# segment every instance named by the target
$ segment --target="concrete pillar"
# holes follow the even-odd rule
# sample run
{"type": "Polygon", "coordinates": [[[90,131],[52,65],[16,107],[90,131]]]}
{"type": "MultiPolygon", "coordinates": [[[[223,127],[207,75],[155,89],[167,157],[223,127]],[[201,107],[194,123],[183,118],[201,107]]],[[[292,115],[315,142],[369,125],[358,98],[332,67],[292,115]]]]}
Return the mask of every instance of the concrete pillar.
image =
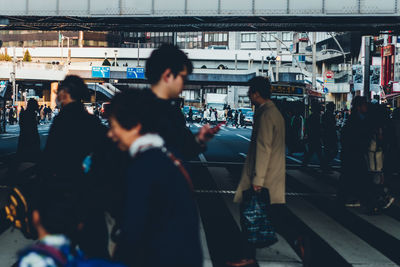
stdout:
{"type": "Polygon", "coordinates": [[[261,33],[259,32],[257,32],[256,37],[256,50],[261,50],[261,33]]]}
{"type": "Polygon", "coordinates": [[[56,101],[58,86],[58,82],[53,82],[52,84],[51,82],[50,93],[50,105],[51,109],[54,109],[56,106],[56,101]]]}

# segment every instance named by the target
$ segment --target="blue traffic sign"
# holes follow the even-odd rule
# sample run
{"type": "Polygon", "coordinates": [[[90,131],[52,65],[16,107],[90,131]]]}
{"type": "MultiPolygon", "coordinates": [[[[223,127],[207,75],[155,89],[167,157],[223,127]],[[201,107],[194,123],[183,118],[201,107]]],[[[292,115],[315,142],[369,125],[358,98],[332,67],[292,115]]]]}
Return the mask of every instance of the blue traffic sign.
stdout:
{"type": "Polygon", "coordinates": [[[93,66],[92,69],[92,78],[110,78],[110,67],[98,67],[93,66]]]}
{"type": "Polygon", "coordinates": [[[127,68],[127,78],[130,79],[145,79],[145,73],[144,68],[127,68]]]}

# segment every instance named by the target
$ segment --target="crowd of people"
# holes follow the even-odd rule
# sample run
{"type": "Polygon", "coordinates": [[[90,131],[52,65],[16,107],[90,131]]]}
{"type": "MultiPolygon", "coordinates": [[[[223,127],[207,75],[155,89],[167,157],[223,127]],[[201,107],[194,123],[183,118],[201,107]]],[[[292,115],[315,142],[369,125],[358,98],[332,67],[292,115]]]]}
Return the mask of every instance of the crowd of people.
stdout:
{"type": "Polygon", "coordinates": [[[22,161],[34,161],[38,164],[36,192],[30,193],[31,213],[29,219],[33,227],[29,232],[39,238],[39,243],[24,250],[19,254],[18,266],[60,266],[60,258],[66,261],[101,260],[110,264],[118,262],[127,266],[202,266],[202,253],[199,234],[199,219],[194,198],[193,185],[185,163],[206,149],[206,144],[218,130],[219,126],[212,128],[208,125],[203,126],[196,136],[186,127],[185,118],[174,100],[182,93],[185,78],[192,72],[192,64],[181,50],[171,45],[164,45],[152,53],[146,64],[146,74],[151,87],[147,90],[134,90],[121,93],[113,98],[107,115],[110,127],[106,128],[97,117],[88,113],[82,104],[82,100],[88,89],[82,79],[76,76],[68,76],[59,85],[57,97],[61,110],[52,123],[44,151],[40,152],[35,114],[38,108],[36,100],[30,100],[22,118],[23,129],[18,154],[30,155],[29,159],[18,157],[22,161]],[[105,211],[115,220],[111,241],[105,218],[105,211]],[[114,249],[109,249],[110,241],[114,244],[114,249]],[[32,140],[25,139],[28,134],[32,140]],[[50,203],[44,205],[44,200],[50,203]]]}
{"type": "Polygon", "coordinates": [[[389,189],[390,181],[400,173],[396,163],[400,158],[398,124],[399,126],[399,109],[391,110],[383,104],[376,102],[368,102],[365,97],[357,96],[353,99],[351,110],[335,110],[334,103],[327,103],[325,106],[316,101],[311,103],[311,113],[307,118],[304,111],[305,107],[300,101],[291,105],[280,105],[281,111],[284,115],[287,129],[286,140],[289,155],[296,153],[304,153],[303,166],[306,167],[309,163],[311,158],[316,155],[322,170],[327,173],[331,173],[331,166],[336,156],[340,159],[342,170],[342,176],[340,180],[340,199],[349,205],[358,205],[363,204],[371,212],[377,212],[390,206],[395,201],[389,189]]]}
{"type": "MultiPolygon", "coordinates": [[[[38,133],[38,113],[47,118],[53,112],[47,107],[40,108],[34,99],[29,100],[27,107],[20,115],[21,134],[17,153],[19,162],[37,162],[36,186],[30,187],[28,216],[21,221],[30,222],[29,236],[39,238],[38,243],[20,252],[17,266],[66,266],[69,261],[102,261],[103,266],[146,266],[195,267],[203,264],[199,233],[199,217],[194,198],[193,184],[186,163],[205,150],[207,143],[220,130],[220,124],[213,127],[206,123],[195,136],[188,128],[185,117],[176,101],[183,89],[185,79],[192,71],[192,63],[182,51],[171,45],[164,45],[152,52],[146,63],[146,73],[150,88],[145,90],[128,90],[116,95],[111,102],[106,115],[109,121],[109,128],[103,125],[97,116],[88,113],[81,102],[89,89],[79,76],[68,76],[58,85],[57,100],[60,110],[58,115],[53,119],[44,151],[40,151],[40,141],[38,133]],[[105,214],[114,220],[111,232],[105,214]]],[[[390,115],[383,106],[368,103],[364,97],[354,97],[351,112],[334,112],[334,104],[327,104],[324,111],[318,102],[312,102],[310,116],[304,116],[304,105],[297,103],[288,108],[271,100],[271,84],[267,78],[256,77],[249,81],[249,98],[256,108],[249,149],[234,201],[243,205],[243,199],[249,190],[255,193],[269,189],[272,220],[277,228],[286,225],[282,210],[285,204],[285,176],[286,147],[290,153],[305,152],[303,165],[307,165],[312,155],[317,153],[323,169],[327,169],[340,149],[343,168],[339,191],[339,198],[346,202],[352,196],[373,212],[389,207],[394,200],[386,181],[400,173],[398,162],[400,153],[400,113],[398,109],[390,115]],[[343,127],[338,127],[338,119],[344,120],[343,127]]],[[[236,266],[249,266],[255,263],[255,247],[249,241],[244,230],[245,253],[227,265],[236,266]]],[[[243,125],[243,111],[233,112],[228,106],[225,113],[226,120],[234,125],[243,125]]],[[[211,123],[218,120],[218,112],[211,107],[203,111],[209,115],[211,123]]]]}

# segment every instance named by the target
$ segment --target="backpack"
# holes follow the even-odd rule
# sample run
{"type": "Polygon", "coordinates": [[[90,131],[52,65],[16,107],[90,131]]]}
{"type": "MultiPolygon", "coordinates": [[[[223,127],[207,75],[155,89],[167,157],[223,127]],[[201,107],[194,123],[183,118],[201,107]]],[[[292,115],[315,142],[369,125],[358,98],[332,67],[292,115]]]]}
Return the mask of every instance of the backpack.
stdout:
{"type": "Polygon", "coordinates": [[[18,255],[20,260],[25,256],[32,252],[48,257],[52,258],[58,267],[90,267],[94,266],[99,267],[126,267],[124,265],[101,259],[86,259],[83,254],[80,250],[76,250],[73,255],[69,246],[63,246],[59,249],[43,244],[39,243],[22,250],[18,255]]]}

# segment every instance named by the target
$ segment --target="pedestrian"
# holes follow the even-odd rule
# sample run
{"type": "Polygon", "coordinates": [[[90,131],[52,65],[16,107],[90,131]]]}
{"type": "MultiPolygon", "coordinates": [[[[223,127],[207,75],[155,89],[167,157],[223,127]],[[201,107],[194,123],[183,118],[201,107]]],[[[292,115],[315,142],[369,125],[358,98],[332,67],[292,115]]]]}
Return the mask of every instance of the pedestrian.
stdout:
{"type": "Polygon", "coordinates": [[[189,126],[190,128],[190,124],[194,123],[193,122],[193,112],[192,107],[189,107],[188,116],[187,120],[189,124],[189,126]]]}
{"type": "Polygon", "coordinates": [[[18,161],[21,162],[37,162],[40,155],[40,140],[37,123],[36,117],[36,113],[38,109],[38,102],[32,98],[28,100],[27,109],[23,111],[21,110],[19,123],[20,129],[20,133],[18,141],[17,153],[18,161]]]}
{"type": "Polygon", "coordinates": [[[157,119],[160,128],[158,132],[165,142],[167,147],[173,150],[180,159],[189,160],[206,150],[206,144],[214,135],[220,127],[212,128],[208,125],[203,126],[195,136],[187,127],[184,118],[179,106],[177,106],[179,96],[183,90],[184,82],[193,69],[193,65],[184,52],[172,45],[165,44],[153,51],[151,55],[146,62],[146,74],[148,81],[151,85],[150,91],[154,98],[153,107],[157,110],[159,115],[157,119]]]}
{"type": "Polygon", "coordinates": [[[365,190],[362,188],[368,176],[368,168],[365,159],[368,150],[370,129],[368,123],[367,117],[368,113],[368,105],[365,97],[357,96],[352,100],[352,106],[351,113],[346,121],[342,131],[341,139],[342,148],[341,152],[342,160],[342,174],[339,181],[339,200],[348,206],[360,206],[359,202],[362,197],[365,190]]]}
{"type": "Polygon", "coordinates": [[[8,116],[9,124],[12,125],[14,124],[14,108],[11,106],[9,109],[8,116]]]}
{"type": "Polygon", "coordinates": [[[32,211],[30,215],[34,229],[37,232],[39,241],[18,252],[18,261],[17,266],[23,267],[27,266],[36,267],[42,266],[43,267],[63,266],[57,260],[58,258],[52,257],[50,251],[56,250],[60,253],[66,249],[72,253],[68,255],[64,255],[65,257],[72,256],[73,241],[76,237],[79,223],[79,201],[76,194],[64,190],[47,187],[42,189],[35,194],[35,201],[32,201],[32,211]]]}
{"type": "Polygon", "coordinates": [[[202,255],[199,234],[199,219],[194,198],[190,177],[180,161],[166,149],[164,139],[158,134],[157,113],[151,108],[155,99],[141,90],[133,90],[115,96],[111,103],[110,112],[110,129],[107,135],[114,140],[122,151],[127,151],[131,157],[126,176],[124,191],[124,214],[115,252],[115,259],[130,266],[153,267],[163,266],[168,267],[202,267],[202,255]]]}
{"type": "Polygon", "coordinates": [[[236,128],[240,128],[239,127],[244,125],[244,116],[242,110],[240,109],[237,115],[236,128]]]}
{"type": "Polygon", "coordinates": [[[41,185],[39,190],[34,192],[31,203],[32,211],[27,211],[30,218],[26,217],[31,223],[31,232],[36,233],[39,240],[18,252],[18,262],[12,266],[27,267],[44,267],[67,266],[97,266],[124,267],[124,265],[111,262],[99,259],[87,259],[85,254],[76,246],[76,242],[82,222],[82,217],[81,202],[79,196],[76,192],[57,187],[48,187],[45,185],[41,185]]]}
{"type": "Polygon", "coordinates": [[[232,124],[233,114],[233,112],[231,108],[229,107],[231,106],[228,106],[227,119],[227,124],[230,123],[232,124]]]}
{"type": "Polygon", "coordinates": [[[326,105],[326,112],[322,116],[322,140],[324,148],[324,162],[323,167],[328,170],[332,161],[336,156],[338,152],[338,140],[336,128],[336,121],[334,113],[334,103],[331,102],[326,105]]]}
{"type": "Polygon", "coordinates": [[[393,141],[391,146],[390,147],[390,156],[389,160],[391,168],[390,168],[396,175],[400,175],[400,164],[398,164],[400,161],[400,108],[396,108],[393,112],[391,122],[392,122],[393,132],[393,141]]]}
{"type": "Polygon", "coordinates": [[[289,122],[290,120],[288,132],[289,130],[288,136],[289,140],[288,145],[290,155],[291,154],[295,152],[305,152],[304,144],[305,130],[305,121],[303,115],[302,117],[303,108],[301,104],[302,103],[296,103],[294,107],[294,113],[292,117],[290,117],[289,122]]]}
{"type": "Polygon", "coordinates": [[[316,154],[322,167],[324,163],[322,157],[321,122],[321,106],[317,101],[311,103],[311,111],[312,113],[306,121],[306,135],[307,149],[304,155],[303,166],[308,166],[309,161],[314,154],[316,154]]]}
{"type": "MultiPolygon", "coordinates": [[[[88,88],[84,82],[80,77],[71,75],[66,77],[60,84],[57,94],[57,101],[61,107],[61,111],[52,123],[45,148],[43,154],[41,165],[42,172],[44,173],[46,182],[52,184],[63,185],[67,188],[72,188],[85,195],[87,201],[82,203],[82,205],[87,205],[88,209],[79,242],[80,247],[88,257],[94,257],[105,258],[109,257],[107,249],[108,243],[108,235],[104,217],[104,210],[100,203],[108,196],[102,196],[102,200],[95,195],[97,189],[100,185],[99,176],[93,183],[85,173],[84,164],[91,165],[88,163],[93,159],[92,165],[96,165],[95,159],[99,159],[100,155],[107,154],[106,152],[110,143],[106,135],[107,130],[95,116],[89,114],[83,106],[82,101],[88,93],[88,88]]],[[[99,165],[103,165],[110,164],[109,161],[99,165]]]]}
{"type": "MultiPolygon", "coordinates": [[[[285,203],[285,123],[282,115],[270,98],[271,94],[271,84],[267,78],[258,76],[249,81],[249,89],[248,94],[251,101],[256,107],[250,144],[245,163],[243,169],[241,179],[234,198],[234,202],[241,203],[243,198],[243,192],[252,188],[257,193],[264,188],[269,191],[270,199],[271,209],[272,221],[276,220],[274,224],[281,224],[279,217],[280,211],[285,203]]],[[[256,249],[249,244],[247,245],[246,259],[239,262],[246,264],[250,264],[254,262],[256,249]]]]}

